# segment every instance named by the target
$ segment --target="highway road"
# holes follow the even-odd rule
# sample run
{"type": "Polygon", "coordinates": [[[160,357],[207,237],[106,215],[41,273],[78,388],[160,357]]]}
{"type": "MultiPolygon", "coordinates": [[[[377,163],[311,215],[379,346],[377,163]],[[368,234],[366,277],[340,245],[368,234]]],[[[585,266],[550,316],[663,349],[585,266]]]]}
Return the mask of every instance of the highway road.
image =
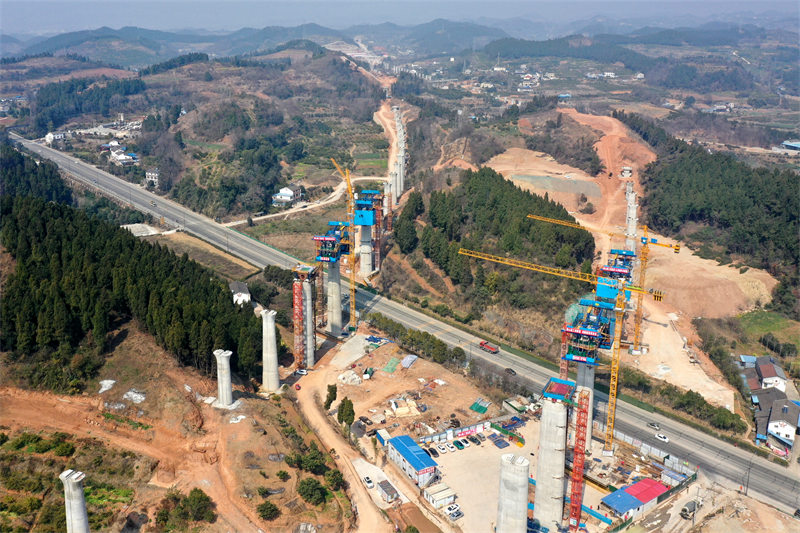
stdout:
{"type": "MultiPolygon", "coordinates": [[[[791,513],[800,506],[800,479],[786,469],[757,456],[658,414],[654,414],[620,401],[617,406],[617,429],[697,466],[712,480],[734,490],[746,486],[749,494],[791,513]],[[646,423],[650,421],[660,423],[661,431],[671,439],[668,445],[657,441],[646,423]]],[[[298,262],[295,258],[215,222],[182,206],[46,146],[20,138],[12,133],[12,139],[18,141],[30,151],[53,161],[84,184],[129,204],[136,209],[159,218],[164,217],[166,223],[190,233],[259,267],[271,264],[292,269],[298,262]]],[[[519,375],[529,379],[534,387],[540,388],[555,373],[503,350],[493,356],[474,348],[481,339],[445,323],[383,297],[359,289],[356,301],[363,316],[370,312],[379,312],[407,327],[428,332],[453,347],[460,346],[474,357],[479,357],[505,367],[513,368],[519,375]]],[[[596,401],[606,401],[605,394],[595,393],[596,401]]],[[[605,420],[602,410],[594,416],[605,420]]]]}

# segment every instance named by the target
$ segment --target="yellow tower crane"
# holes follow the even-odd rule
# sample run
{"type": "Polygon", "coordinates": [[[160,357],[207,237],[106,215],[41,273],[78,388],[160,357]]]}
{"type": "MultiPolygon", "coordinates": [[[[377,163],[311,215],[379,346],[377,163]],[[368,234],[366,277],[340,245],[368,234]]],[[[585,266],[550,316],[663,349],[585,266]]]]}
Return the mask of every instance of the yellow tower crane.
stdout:
{"type": "MultiPolygon", "coordinates": [[[[662,301],[664,294],[661,290],[648,289],[620,282],[614,287],[618,288],[615,309],[616,319],[612,349],[611,372],[604,449],[604,454],[613,454],[613,437],[615,418],[615,411],[619,376],[620,356],[623,317],[625,308],[625,291],[635,292],[639,295],[650,294],[655,301],[662,301]]],[[[605,279],[592,274],[578,272],[552,267],[545,266],[460,248],[458,254],[506,265],[590,283],[594,285],[603,284],[608,284],[605,279]]]]}
{"type": "Polygon", "coordinates": [[[348,241],[349,248],[348,259],[350,271],[350,327],[351,331],[357,330],[356,303],[355,261],[355,204],[354,193],[349,173],[349,169],[343,170],[332,157],[331,160],[338,172],[345,181],[347,188],[347,218],[350,225],[348,236],[348,241]]]}
{"type": "MultiPolygon", "coordinates": [[[[649,253],[649,246],[654,245],[672,249],[675,253],[679,253],[680,249],[680,244],[671,244],[661,243],[654,239],[648,238],[648,230],[647,226],[642,226],[643,236],[641,239],[640,263],[639,286],[645,286],[646,271],[649,253]]],[[[588,231],[595,231],[612,236],[627,238],[627,235],[620,233],[601,230],[592,230],[577,223],[534,215],[526,215],[531,219],[551,223],[588,231]]],[[[634,338],[634,350],[639,350],[641,343],[641,327],[643,319],[642,293],[637,293],[637,304],[635,317],[634,338]]]]}

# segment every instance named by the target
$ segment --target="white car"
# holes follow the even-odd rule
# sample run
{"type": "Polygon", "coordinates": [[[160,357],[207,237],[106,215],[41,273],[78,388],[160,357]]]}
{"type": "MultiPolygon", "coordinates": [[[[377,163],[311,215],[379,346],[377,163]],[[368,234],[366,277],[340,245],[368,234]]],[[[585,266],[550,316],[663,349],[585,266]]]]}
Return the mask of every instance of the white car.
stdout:
{"type": "Polygon", "coordinates": [[[655,434],[655,438],[665,443],[669,443],[669,438],[665,435],[660,433],[656,433],[658,434],[655,434]]]}
{"type": "Polygon", "coordinates": [[[438,444],[436,447],[436,448],[439,452],[443,454],[447,453],[448,449],[444,444],[438,444]]]}
{"type": "Polygon", "coordinates": [[[446,446],[449,451],[453,452],[457,451],[456,447],[451,443],[449,442],[445,444],[447,445],[446,446]]]}
{"type": "Polygon", "coordinates": [[[368,476],[364,478],[364,481],[367,488],[370,489],[374,487],[374,484],[370,477],[368,477],[368,476]]]}
{"type": "Polygon", "coordinates": [[[295,372],[296,375],[307,375],[308,373],[309,372],[305,369],[297,369],[295,372]]]}
{"type": "Polygon", "coordinates": [[[460,510],[460,508],[459,504],[453,504],[449,505],[445,510],[445,515],[449,515],[459,510],[460,510]]]}
{"type": "Polygon", "coordinates": [[[465,438],[463,438],[459,440],[464,446],[465,447],[469,447],[470,445],[469,441],[465,438]]]}

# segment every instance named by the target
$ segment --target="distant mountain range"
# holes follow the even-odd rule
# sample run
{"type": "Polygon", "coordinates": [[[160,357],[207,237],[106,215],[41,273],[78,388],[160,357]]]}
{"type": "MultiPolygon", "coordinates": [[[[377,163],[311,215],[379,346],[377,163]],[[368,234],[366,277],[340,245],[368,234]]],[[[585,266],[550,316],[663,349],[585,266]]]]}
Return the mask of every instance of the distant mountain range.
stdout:
{"type": "Polygon", "coordinates": [[[481,48],[490,42],[508,36],[503,30],[476,24],[438,19],[428,23],[412,26],[398,26],[391,23],[355,26],[344,30],[336,30],[315,24],[306,24],[294,27],[245,28],[229,33],[189,32],[172,32],[132,27],[116,29],[105,27],[61,34],[44,39],[27,42],[6,35],[0,36],[3,57],[46,53],[72,53],[108,63],[127,67],[148,65],[190,52],[202,52],[218,56],[240,55],[272,48],[288,41],[304,39],[323,44],[339,41],[353,42],[353,38],[358,36],[384,47],[390,46],[413,50],[418,55],[445,54],[481,48]]]}

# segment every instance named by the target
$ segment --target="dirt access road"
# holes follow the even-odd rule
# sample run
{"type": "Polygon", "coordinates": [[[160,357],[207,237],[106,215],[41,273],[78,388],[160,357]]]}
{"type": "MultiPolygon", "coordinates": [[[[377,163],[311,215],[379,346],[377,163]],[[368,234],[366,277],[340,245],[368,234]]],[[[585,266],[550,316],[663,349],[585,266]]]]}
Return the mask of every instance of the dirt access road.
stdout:
{"type": "MultiPolygon", "coordinates": [[[[715,405],[732,407],[734,394],[705,354],[696,352],[699,364],[693,364],[684,346],[684,338],[696,341],[696,333],[691,325],[692,317],[721,317],[734,315],[769,301],[772,288],[778,282],[765,272],[751,268],[743,274],[737,269],[700,258],[684,247],[677,255],[667,248],[651,247],[645,285],[666,291],[665,301],[657,303],[648,298],[644,298],[643,342],[650,347],[647,355],[636,357],[625,355],[623,360],[653,376],[685,389],[695,390],[715,405]]],[[[626,207],[625,190],[627,181],[632,181],[638,196],[643,194],[640,175],[646,165],[655,160],[656,155],[649,146],[632,137],[622,122],[607,116],[597,116],[578,113],[575,109],[563,108],[563,112],[579,123],[603,133],[595,147],[607,171],[593,179],[580,170],[560,164],[543,154],[517,148],[511,149],[486,163],[509,179],[514,175],[539,175],[572,182],[592,181],[600,188],[601,196],[589,198],[597,210],[591,215],[574,212],[578,205],[576,192],[548,192],[551,198],[562,203],[579,222],[594,233],[597,250],[605,253],[612,247],[623,247],[625,238],[612,237],[603,232],[624,232],[626,207]],[[633,177],[624,181],[618,177],[623,166],[633,167],[633,177]]],[[[541,195],[546,191],[514,178],[517,185],[541,195]]],[[[676,242],[657,234],[650,235],[662,242],[676,242]]],[[[632,322],[628,331],[634,331],[632,322]]]]}
{"type": "Polygon", "coordinates": [[[390,532],[394,529],[382,516],[371,500],[366,488],[352,464],[353,459],[361,458],[359,454],[352,449],[340,434],[331,427],[317,403],[315,398],[325,396],[327,384],[336,382],[336,375],[327,371],[327,363],[333,357],[329,352],[317,365],[316,369],[300,379],[302,389],[297,392],[299,410],[315,434],[324,444],[327,449],[335,449],[337,453],[336,463],[349,486],[351,500],[357,510],[357,532],[390,532]]]}
{"type": "Polygon", "coordinates": [[[240,493],[225,457],[225,441],[231,433],[248,429],[245,424],[230,424],[222,422],[230,413],[213,412],[211,407],[203,405],[205,436],[188,439],[160,423],[155,421],[151,440],[146,439],[140,432],[117,429],[103,421],[100,411],[103,401],[101,397],[62,396],[3,387],[0,391],[0,423],[15,428],[34,428],[42,430],[61,431],[83,438],[97,438],[110,447],[134,451],[159,460],[159,465],[150,483],[164,488],[174,486],[185,491],[194,487],[201,487],[212,499],[216,505],[219,516],[218,522],[208,530],[217,531],[253,532],[262,531],[252,511],[231,496],[240,493]],[[221,459],[210,465],[203,457],[207,454],[194,452],[193,449],[205,449],[213,448],[221,459]]]}

